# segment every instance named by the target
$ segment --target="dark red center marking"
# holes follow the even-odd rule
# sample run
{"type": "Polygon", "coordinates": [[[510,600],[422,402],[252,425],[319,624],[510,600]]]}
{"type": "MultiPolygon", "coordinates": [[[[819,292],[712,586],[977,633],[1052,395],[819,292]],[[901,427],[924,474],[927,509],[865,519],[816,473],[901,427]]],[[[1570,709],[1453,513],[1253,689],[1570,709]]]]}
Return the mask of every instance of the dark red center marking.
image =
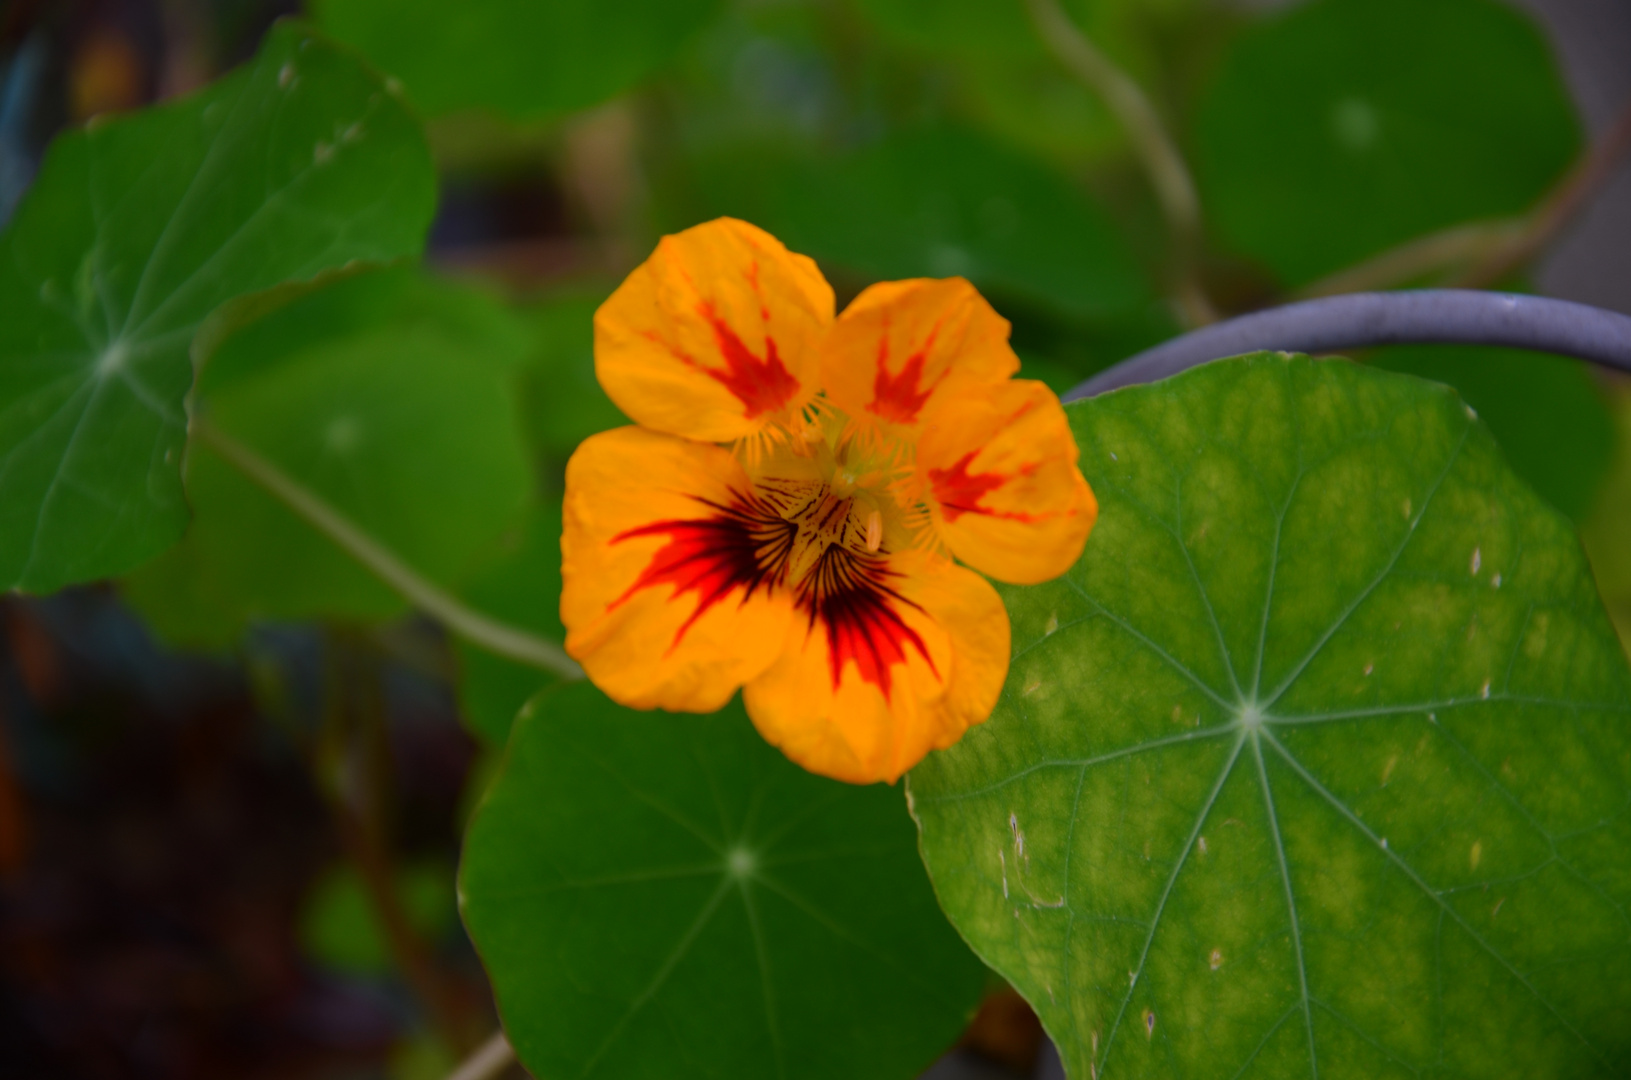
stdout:
{"type": "Polygon", "coordinates": [[[901,575],[888,567],[885,555],[864,551],[864,538],[849,527],[825,520],[836,512],[848,513],[849,501],[831,499],[823,487],[815,497],[792,499],[789,492],[761,491],[762,497],[736,494],[728,504],[697,500],[714,512],[704,518],[660,521],[619,533],[612,543],[653,535],[667,538],[633,584],[607,608],[613,611],[642,589],[665,585],[674,586],[673,600],[694,592],[698,605],[677,630],[668,652],[679,646],[688,630],[708,611],[736,595],[741,605],[758,592],[789,588],[813,632],[818,623],[828,642],[831,685],[838,689],[846,664],[853,662],[861,679],[878,687],[888,699],[892,689],[891,667],[907,662],[908,650],[915,650],[939,677],[921,636],[903,619],[904,608],[922,609],[903,596],[890,582],[901,575]],[[802,581],[790,582],[788,572],[797,545],[821,544],[821,552],[802,581]]]}
{"type": "Polygon", "coordinates": [[[645,536],[667,536],[669,541],[655,552],[649,564],[628,590],[607,608],[613,611],[641,589],[667,584],[675,586],[673,600],[692,592],[698,596],[697,607],[676,632],[668,653],[678,646],[689,629],[709,610],[741,589],[740,604],[744,604],[761,588],[769,590],[782,582],[798,527],[755,498],[739,496],[729,506],[698,499],[717,513],[701,519],[659,521],[617,534],[612,543],[645,536]]]}
{"type": "Polygon", "coordinates": [[[939,677],[921,636],[904,621],[898,606],[922,609],[901,595],[888,582],[899,574],[889,569],[883,558],[854,551],[840,542],[828,545],[799,589],[798,603],[809,619],[812,631],[819,622],[825,631],[829,652],[829,671],[834,691],[839,687],[845,664],[853,662],[861,679],[878,687],[888,701],[892,688],[891,667],[906,663],[908,645],[916,651],[939,677]]]}
{"type": "Polygon", "coordinates": [[[926,388],[919,389],[927,354],[932,347],[938,331],[938,325],[931,332],[921,348],[911,355],[896,374],[891,375],[888,370],[889,347],[886,324],[880,341],[872,400],[867,406],[868,411],[888,422],[907,424],[913,423],[939,383],[939,379],[926,388]]]}
{"type": "MultiPolygon", "coordinates": [[[[953,523],[963,514],[972,513],[1032,523],[1040,518],[1036,515],[1019,512],[998,510],[980,505],[979,500],[988,493],[1002,486],[1010,478],[996,473],[971,473],[967,470],[978,450],[965,455],[949,469],[933,469],[928,470],[932,492],[948,524],[953,523]]],[[[1030,464],[1020,470],[1020,475],[1027,475],[1035,471],[1036,465],[1030,464]]]]}

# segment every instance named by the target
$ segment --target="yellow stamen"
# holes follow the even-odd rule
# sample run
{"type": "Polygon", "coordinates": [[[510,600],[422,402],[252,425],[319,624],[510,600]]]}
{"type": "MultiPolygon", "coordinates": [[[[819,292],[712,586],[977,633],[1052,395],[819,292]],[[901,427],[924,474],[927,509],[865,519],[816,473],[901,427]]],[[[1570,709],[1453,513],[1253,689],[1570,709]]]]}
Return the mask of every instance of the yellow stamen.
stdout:
{"type": "Polygon", "coordinates": [[[875,509],[868,514],[866,528],[866,547],[869,552],[877,552],[881,547],[883,536],[883,527],[882,514],[875,509]]]}

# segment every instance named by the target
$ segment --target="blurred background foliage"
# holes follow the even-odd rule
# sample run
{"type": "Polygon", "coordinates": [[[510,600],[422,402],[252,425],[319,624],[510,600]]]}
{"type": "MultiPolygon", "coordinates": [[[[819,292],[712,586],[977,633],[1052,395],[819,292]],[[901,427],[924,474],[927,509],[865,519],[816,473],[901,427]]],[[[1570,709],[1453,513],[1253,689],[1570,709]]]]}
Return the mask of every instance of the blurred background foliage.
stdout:
{"type": "MultiPolygon", "coordinates": [[[[1188,252],[1142,167],[1138,139],[1068,63],[1025,0],[315,0],[304,10],[280,0],[9,0],[0,11],[0,221],[17,205],[53,135],[68,126],[190,92],[251,56],[274,18],[301,13],[390,76],[425,122],[441,192],[423,266],[351,267],[275,297],[201,355],[194,403],[422,571],[480,610],[557,639],[559,500],[565,460],[583,437],[624,421],[593,380],[592,311],[661,235],[725,213],[752,220],[818,260],[844,301],[875,279],[966,275],[1009,317],[1025,373],[1061,390],[1196,321],[1191,285],[1219,315],[1345,289],[1462,282],[1558,292],[1631,310],[1631,178],[1606,155],[1631,75],[1590,65],[1592,42],[1631,52],[1631,17],[1564,0],[1527,7],[1496,0],[1325,0],[1269,5],[1219,0],[1064,0],[1066,17],[1142,90],[1193,170],[1202,230],[1188,252]]],[[[481,973],[451,911],[458,832],[519,707],[551,677],[440,634],[370,575],[206,448],[194,447],[184,469],[192,523],[182,543],[117,582],[41,600],[7,597],[0,742],[0,1066],[14,1076],[439,1075],[492,1020],[481,973]]],[[[1580,526],[1621,634],[1631,629],[1631,395],[1574,361],[1491,349],[1379,349],[1363,361],[1455,385],[1488,422],[1518,473],[1580,526]]],[[[1035,1020],[1015,997],[995,992],[939,1076],[1027,1075],[1051,1067],[1035,1020]]]]}

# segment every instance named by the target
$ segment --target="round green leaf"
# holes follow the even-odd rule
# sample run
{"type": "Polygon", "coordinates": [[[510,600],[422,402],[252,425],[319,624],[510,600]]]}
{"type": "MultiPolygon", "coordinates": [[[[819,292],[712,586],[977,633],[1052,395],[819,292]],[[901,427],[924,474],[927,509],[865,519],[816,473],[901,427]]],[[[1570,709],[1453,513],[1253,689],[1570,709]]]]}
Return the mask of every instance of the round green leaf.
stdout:
{"type": "Polygon", "coordinates": [[[464,846],[460,894],[463,917],[491,978],[507,1035],[525,1067],[540,1077],[642,1077],[909,1078],[954,1040],[980,997],[985,973],[937,911],[897,789],[841,785],[798,770],[754,732],[738,703],[711,717],[641,713],[619,708],[585,682],[543,694],[518,719],[503,769],[475,817],[464,846]]]}
{"type": "Polygon", "coordinates": [[[1370,365],[1451,385],[1489,427],[1514,471],[1557,509],[1579,523],[1590,512],[1611,465],[1615,446],[1614,423],[1603,394],[1585,363],[1567,358],[1518,350],[1457,346],[1401,346],[1375,350],[1365,359],[1370,365]]]}
{"type": "Polygon", "coordinates": [[[292,23],[275,27],[250,66],[190,98],[85,128],[58,139],[0,243],[0,555],[0,586],[40,592],[128,570],[158,553],[181,534],[188,516],[179,473],[186,430],[184,400],[193,380],[188,348],[204,319],[229,300],[356,261],[388,260],[418,253],[435,204],[434,177],[422,132],[381,80],[350,55],[292,23]]]}
{"type": "Polygon", "coordinates": [[[1526,16],[1497,0],[1317,0],[1271,19],[1238,39],[1199,110],[1196,133],[1196,165],[1209,218],[1224,239],[1241,253],[1259,259],[1291,286],[1300,285],[1428,231],[1471,220],[1525,212],[1567,166],[1580,144],[1579,122],[1545,40],[1526,16]]]}
{"type": "Polygon", "coordinates": [[[602,389],[595,374],[593,317],[605,294],[593,294],[552,299],[522,313],[533,336],[522,391],[529,436],[538,450],[562,464],[582,440],[598,432],[630,423],[602,389]]]}
{"type": "Polygon", "coordinates": [[[1487,430],[1448,388],[1343,362],[1259,353],[1072,405],[1070,417],[1102,514],[1082,560],[1056,583],[1005,590],[1015,634],[1011,673],[994,716],[952,749],[932,755],[909,776],[925,861],[953,924],[1036,1008],[1075,1078],[1328,1075],[1620,1076],[1631,1066],[1631,686],[1631,678],[1569,524],[1509,471],[1487,430]]]}
{"type": "MultiPolygon", "coordinates": [[[[306,486],[423,575],[443,583],[458,580],[524,510],[531,484],[510,363],[502,333],[476,332],[456,320],[391,317],[353,333],[323,334],[325,304],[323,289],[241,334],[294,348],[292,353],[250,342],[223,350],[221,376],[206,372],[201,397],[212,422],[306,486]],[[312,344],[300,349],[298,330],[311,330],[312,344]]],[[[127,594],[163,635],[178,644],[220,644],[252,619],[383,618],[399,614],[406,605],[386,585],[206,447],[198,446],[189,455],[186,486],[196,519],[182,543],[127,579],[127,594]]],[[[330,287],[373,297],[359,278],[330,287]]],[[[417,285],[404,295],[424,297],[417,285]]]]}
{"type": "Polygon", "coordinates": [[[791,248],[872,279],[965,276],[983,290],[1024,298],[1076,317],[1100,317],[1145,303],[1151,295],[1144,275],[1106,213],[1086,193],[1033,159],[966,130],[944,129],[897,136],[855,154],[823,162],[787,163],[767,177],[757,172],[723,178],[736,203],[730,210],[770,229],[791,248]]]}
{"type": "Polygon", "coordinates": [[[857,0],[857,7],[887,36],[904,44],[923,49],[965,55],[1038,55],[1043,51],[1023,2],[992,3],[987,0],[857,0]]]}
{"type": "Polygon", "coordinates": [[[403,80],[415,102],[428,113],[438,114],[460,109],[487,108],[518,118],[582,108],[603,101],[637,83],[667,61],[684,39],[707,23],[719,9],[719,0],[550,0],[544,3],[509,0],[462,0],[454,5],[436,0],[316,0],[315,11],[325,30],[365,51],[381,67],[403,80]]]}
{"type": "MultiPolygon", "coordinates": [[[[551,501],[531,507],[520,525],[504,536],[492,558],[473,573],[462,592],[466,603],[476,610],[559,643],[566,635],[560,619],[562,510],[558,501],[551,501]]],[[[560,681],[558,675],[492,653],[462,638],[452,641],[459,668],[458,695],[462,715],[470,729],[491,746],[502,747],[507,740],[513,720],[526,702],[540,691],[560,681]]]]}

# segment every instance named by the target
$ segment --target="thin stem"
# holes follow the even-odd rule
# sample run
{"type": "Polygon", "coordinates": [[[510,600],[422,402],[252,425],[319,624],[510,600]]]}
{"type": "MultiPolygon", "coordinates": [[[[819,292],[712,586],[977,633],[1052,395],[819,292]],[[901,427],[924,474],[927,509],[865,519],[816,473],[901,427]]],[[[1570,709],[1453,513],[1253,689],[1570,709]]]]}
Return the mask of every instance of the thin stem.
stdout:
{"type": "Polygon", "coordinates": [[[357,870],[395,965],[449,1046],[462,1053],[471,1047],[469,1018],[437,968],[428,945],[413,926],[401,902],[388,837],[390,757],[385,724],[386,712],[379,658],[363,635],[334,627],[328,637],[324,736],[318,750],[318,782],[328,798],[342,846],[357,870]]]}
{"type": "Polygon", "coordinates": [[[491,1080],[515,1061],[514,1052],[503,1031],[499,1030],[468,1056],[445,1080],[491,1080]]]}
{"type": "Polygon", "coordinates": [[[1177,302],[1191,325],[1203,325],[1214,321],[1217,316],[1198,279],[1197,264],[1201,239],[1200,206],[1196,189],[1185,162],[1150,101],[1135,81],[1105,56],[1067,15],[1057,0],[1025,0],[1041,37],[1057,58],[1103,100],[1128,133],[1152,183],[1173,238],[1177,276],[1177,302]]]}
{"type": "Polygon", "coordinates": [[[1481,288],[1497,282],[1533,259],[1589,202],[1591,198],[1613,174],[1617,164],[1631,148],[1631,105],[1530,212],[1519,217],[1463,224],[1417,238],[1306,286],[1295,294],[1299,298],[1311,298],[1395,287],[1447,272],[1458,287],[1481,288]]]}
{"type": "Polygon", "coordinates": [[[202,415],[196,415],[191,423],[194,436],[418,608],[442,622],[448,629],[496,654],[555,673],[569,680],[583,677],[582,669],[555,643],[467,608],[462,602],[423,577],[334,508],[246,446],[227,435],[202,415]]]}

